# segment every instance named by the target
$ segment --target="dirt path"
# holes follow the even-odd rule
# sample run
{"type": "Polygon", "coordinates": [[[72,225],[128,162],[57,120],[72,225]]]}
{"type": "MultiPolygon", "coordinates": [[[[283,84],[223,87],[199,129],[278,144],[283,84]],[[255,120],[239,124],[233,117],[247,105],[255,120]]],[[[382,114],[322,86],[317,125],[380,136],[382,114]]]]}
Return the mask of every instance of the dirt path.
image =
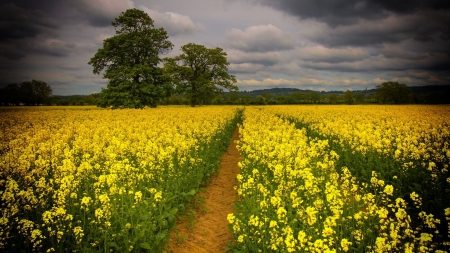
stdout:
{"type": "Polygon", "coordinates": [[[187,215],[181,217],[182,222],[178,223],[170,235],[169,252],[174,253],[202,253],[200,252],[211,253],[218,252],[223,253],[232,239],[232,235],[228,228],[227,214],[234,212],[233,207],[234,203],[237,198],[237,194],[233,188],[237,185],[236,180],[236,176],[239,172],[238,163],[240,159],[239,151],[237,150],[235,141],[239,139],[239,133],[237,127],[233,134],[232,141],[226,152],[222,155],[220,165],[217,176],[213,176],[207,188],[196,196],[196,200],[194,203],[193,212],[189,210],[187,215]]]}

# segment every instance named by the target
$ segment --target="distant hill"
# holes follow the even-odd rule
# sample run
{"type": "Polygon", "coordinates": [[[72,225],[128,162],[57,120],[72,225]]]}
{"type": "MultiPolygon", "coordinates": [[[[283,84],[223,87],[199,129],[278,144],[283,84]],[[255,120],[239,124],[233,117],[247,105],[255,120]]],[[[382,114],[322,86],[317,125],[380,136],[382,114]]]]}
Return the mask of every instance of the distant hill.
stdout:
{"type": "MultiPolygon", "coordinates": [[[[264,89],[249,91],[239,91],[238,93],[242,94],[247,96],[256,97],[263,94],[274,96],[274,97],[279,96],[289,96],[296,92],[303,92],[307,93],[314,92],[318,92],[316,91],[299,89],[295,88],[271,88],[269,89],[264,89]]],[[[323,95],[336,94],[336,95],[343,94],[346,92],[344,91],[320,91],[319,94],[323,95]]],[[[372,89],[368,90],[354,90],[353,93],[360,93],[369,94],[373,93],[377,90],[375,89],[372,89]]],[[[224,92],[227,93],[229,92],[224,92]]]]}
{"type": "MultiPolygon", "coordinates": [[[[238,93],[248,96],[255,97],[264,94],[270,95],[275,97],[283,95],[284,96],[288,96],[295,92],[304,92],[308,93],[313,91],[311,90],[306,90],[294,88],[272,88],[268,89],[262,89],[250,91],[239,91],[238,93]]],[[[411,93],[427,95],[435,95],[442,98],[450,96],[450,85],[435,85],[431,86],[409,86],[411,93]]],[[[376,92],[376,89],[369,89],[365,90],[353,90],[352,93],[356,94],[360,93],[368,95],[376,92]]],[[[334,95],[344,94],[346,91],[320,91],[319,94],[323,95],[336,94],[334,95]]]]}

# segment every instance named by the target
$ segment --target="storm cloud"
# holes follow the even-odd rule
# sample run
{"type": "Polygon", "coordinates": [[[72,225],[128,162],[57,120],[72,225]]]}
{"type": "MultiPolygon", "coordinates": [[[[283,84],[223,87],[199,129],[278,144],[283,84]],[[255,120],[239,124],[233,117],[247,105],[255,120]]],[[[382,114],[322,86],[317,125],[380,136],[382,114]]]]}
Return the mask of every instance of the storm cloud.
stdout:
{"type": "Polygon", "coordinates": [[[284,32],[280,29],[270,24],[266,25],[263,25],[247,27],[244,31],[234,28],[226,34],[226,38],[228,42],[231,47],[237,49],[250,52],[263,52],[285,50],[289,50],[295,48],[295,43],[294,39],[290,33],[284,32]]]}
{"type": "Polygon", "coordinates": [[[55,94],[65,95],[97,92],[108,83],[106,79],[92,74],[92,67],[86,63],[102,45],[104,39],[113,36],[115,32],[111,22],[122,12],[129,8],[137,8],[146,12],[154,21],[155,27],[162,27],[167,31],[174,48],[167,56],[174,56],[180,53],[180,46],[191,42],[204,45],[209,48],[220,47],[227,53],[230,73],[236,75],[238,87],[242,90],[276,87],[291,87],[319,90],[337,90],[373,88],[384,81],[398,81],[410,85],[450,84],[450,1],[403,1],[347,0],[343,1],[287,0],[192,0],[188,1],[170,0],[70,0],[66,1],[52,0],[2,0],[0,7],[0,85],[37,79],[49,82],[55,94]]]}
{"type": "Polygon", "coordinates": [[[445,12],[450,9],[450,2],[446,1],[438,0],[423,1],[419,0],[403,1],[381,0],[348,0],[344,1],[326,0],[321,1],[309,0],[282,0],[278,1],[272,0],[255,0],[259,4],[271,7],[282,12],[292,15],[300,19],[312,19],[325,23],[331,27],[335,27],[343,25],[351,25],[360,20],[367,20],[374,21],[383,19],[392,14],[402,15],[414,13],[422,11],[440,11],[445,12]]]}

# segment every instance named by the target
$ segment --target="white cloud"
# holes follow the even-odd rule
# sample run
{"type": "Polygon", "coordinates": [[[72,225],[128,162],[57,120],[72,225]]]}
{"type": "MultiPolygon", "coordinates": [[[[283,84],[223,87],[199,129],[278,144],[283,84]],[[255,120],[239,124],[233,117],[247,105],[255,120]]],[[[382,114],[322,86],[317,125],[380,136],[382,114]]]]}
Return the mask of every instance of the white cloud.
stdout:
{"type": "Polygon", "coordinates": [[[260,64],[247,63],[243,63],[235,64],[231,63],[228,68],[230,72],[235,73],[254,73],[260,71],[261,71],[264,69],[264,65],[260,64]]]}
{"type": "Polygon", "coordinates": [[[173,12],[161,12],[154,10],[148,8],[144,6],[139,7],[144,10],[154,21],[155,27],[162,27],[167,31],[170,36],[175,36],[183,34],[193,34],[204,31],[203,25],[199,23],[194,23],[189,16],[183,15],[173,12]]]}
{"type": "Polygon", "coordinates": [[[232,48],[244,51],[251,52],[265,52],[272,51],[289,50],[294,49],[296,43],[293,37],[290,33],[282,31],[282,30],[270,24],[266,25],[253,26],[247,27],[244,31],[234,28],[226,34],[226,38],[227,42],[232,48]]]}
{"type": "Polygon", "coordinates": [[[322,46],[311,46],[309,47],[304,47],[298,50],[298,57],[304,61],[319,62],[335,63],[344,62],[353,62],[358,61],[372,57],[367,51],[361,48],[353,48],[349,47],[343,48],[329,48],[322,46]]]}
{"type": "Polygon", "coordinates": [[[360,79],[341,79],[333,82],[333,85],[336,86],[344,86],[344,87],[357,85],[361,86],[362,85],[368,85],[369,83],[368,81],[360,79]]]}
{"type": "Polygon", "coordinates": [[[257,63],[262,64],[267,66],[269,65],[273,65],[281,61],[282,57],[280,53],[278,52],[244,52],[237,50],[231,50],[227,52],[227,58],[229,62],[234,63],[257,63]]]}

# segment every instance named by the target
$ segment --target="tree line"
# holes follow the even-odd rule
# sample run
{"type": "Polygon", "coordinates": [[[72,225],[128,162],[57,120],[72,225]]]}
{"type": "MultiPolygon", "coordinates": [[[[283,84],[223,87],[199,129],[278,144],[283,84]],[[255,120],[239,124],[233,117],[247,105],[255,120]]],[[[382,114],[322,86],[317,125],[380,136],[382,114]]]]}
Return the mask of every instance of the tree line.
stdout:
{"type": "MultiPolygon", "coordinates": [[[[401,103],[412,104],[450,104],[450,99],[446,95],[450,90],[450,86],[430,86],[408,87],[403,94],[395,91],[387,92],[379,88],[383,87],[389,89],[390,84],[379,85],[378,89],[365,91],[328,92],[304,91],[295,89],[279,88],[274,88],[265,90],[247,91],[218,92],[202,100],[202,103],[206,105],[265,105],[288,104],[376,104],[381,103],[390,104],[401,103]],[[393,94],[400,94],[400,97],[393,97],[393,94]]],[[[47,101],[41,105],[73,106],[94,105],[99,105],[100,96],[99,92],[89,95],[49,96],[41,101],[47,101]]],[[[25,105],[21,99],[13,99],[21,97],[20,90],[12,87],[17,87],[20,85],[14,84],[6,87],[0,90],[0,105],[25,105]]],[[[190,105],[191,101],[187,95],[175,93],[159,101],[159,105],[190,105]]],[[[394,83],[393,87],[399,86],[394,83]]],[[[42,81],[36,82],[34,83],[43,83],[42,81]]]]}
{"type": "Polygon", "coordinates": [[[52,103],[51,94],[52,96],[52,88],[46,83],[42,81],[38,80],[29,81],[23,82],[19,84],[15,83],[10,84],[0,89],[0,104],[3,105],[21,105],[21,104],[29,106],[44,105],[51,105],[52,103]]]}

